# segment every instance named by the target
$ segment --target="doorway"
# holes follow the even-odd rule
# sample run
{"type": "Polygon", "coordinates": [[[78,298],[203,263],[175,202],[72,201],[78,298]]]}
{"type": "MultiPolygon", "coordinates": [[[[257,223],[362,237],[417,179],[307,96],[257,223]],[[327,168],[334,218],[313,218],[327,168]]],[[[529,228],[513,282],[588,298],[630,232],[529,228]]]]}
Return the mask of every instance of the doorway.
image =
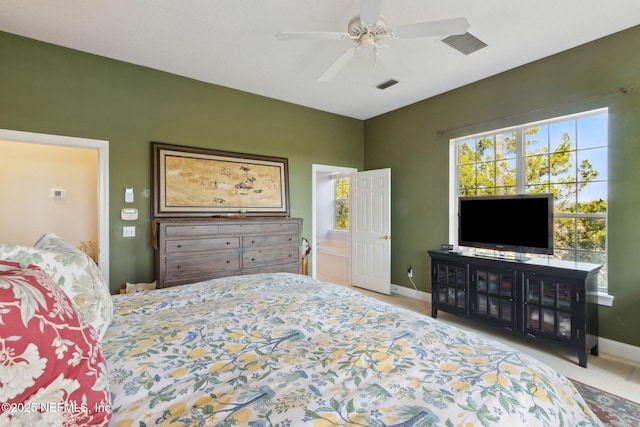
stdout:
{"type": "Polygon", "coordinates": [[[109,283],[109,235],[108,198],[108,141],[55,135],[0,129],[0,140],[35,144],[42,144],[65,147],[89,148],[97,150],[98,174],[97,204],[98,220],[98,266],[106,282],[109,283]]]}
{"type": "Polygon", "coordinates": [[[350,234],[348,229],[337,229],[335,225],[336,213],[335,196],[336,180],[341,178],[348,177],[358,169],[354,168],[312,164],[312,220],[311,253],[311,273],[312,277],[322,280],[348,285],[351,281],[351,257],[350,234]]]}

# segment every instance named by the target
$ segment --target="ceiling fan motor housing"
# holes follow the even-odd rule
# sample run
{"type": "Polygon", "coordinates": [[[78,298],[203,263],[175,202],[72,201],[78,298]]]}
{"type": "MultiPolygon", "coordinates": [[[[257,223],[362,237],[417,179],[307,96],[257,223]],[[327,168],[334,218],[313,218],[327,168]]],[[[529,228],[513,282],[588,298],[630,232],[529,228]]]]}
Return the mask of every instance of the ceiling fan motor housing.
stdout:
{"type": "Polygon", "coordinates": [[[386,19],[382,16],[381,16],[376,24],[372,25],[366,23],[361,20],[360,16],[356,16],[348,23],[348,32],[351,38],[362,42],[365,44],[374,44],[382,38],[388,35],[388,27],[386,19]]]}

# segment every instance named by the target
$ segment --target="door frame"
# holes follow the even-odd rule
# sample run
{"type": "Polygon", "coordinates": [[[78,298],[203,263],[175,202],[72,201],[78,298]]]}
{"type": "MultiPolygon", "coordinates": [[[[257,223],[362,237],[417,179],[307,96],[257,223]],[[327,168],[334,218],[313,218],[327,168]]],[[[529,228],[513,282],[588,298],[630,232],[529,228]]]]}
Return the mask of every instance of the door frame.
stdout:
{"type": "MultiPolygon", "coordinates": [[[[337,173],[350,174],[358,171],[357,168],[335,166],[318,164],[312,164],[312,230],[310,243],[311,249],[310,255],[311,259],[311,275],[313,278],[317,278],[316,249],[317,235],[316,231],[317,219],[317,173],[337,173]]],[[[351,233],[349,230],[349,243],[351,242],[351,233]]],[[[349,276],[351,276],[351,266],[349,269],[350,273],[349,276]]],[[[349,284],[351,281],[351,277],[349,277],[349,284]]],[[[351,245],[349,244],[349,251],[351,245]]]]}
{"type": "Polygon", "coordinates": [[[109,284],[109,197],[108,162],[109,160],[108,141],[57,135],[12,130],[4,129],[0,129],[0,139],[13,142],[20,142],[70,147],[96,149],[98,152],[98,267],[107,284],[109,284]]]}

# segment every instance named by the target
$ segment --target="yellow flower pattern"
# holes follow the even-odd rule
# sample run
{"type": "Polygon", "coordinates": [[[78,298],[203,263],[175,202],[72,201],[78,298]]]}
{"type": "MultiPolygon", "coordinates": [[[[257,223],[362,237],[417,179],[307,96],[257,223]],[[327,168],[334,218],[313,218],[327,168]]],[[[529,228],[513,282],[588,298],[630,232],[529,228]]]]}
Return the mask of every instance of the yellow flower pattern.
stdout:
{"type": "Polygon", "coordinates": [[[224,278],[143,293],[113,296],[117,314],[102,343],[110,371],[113,412],[112,425],[145,425],[293,427],[298,426],[514,426],[601,425],[566,378],[539,362],[511,348],[427,317],[372,299],[351,290],[295,274],[280,273],[224,278]]]}

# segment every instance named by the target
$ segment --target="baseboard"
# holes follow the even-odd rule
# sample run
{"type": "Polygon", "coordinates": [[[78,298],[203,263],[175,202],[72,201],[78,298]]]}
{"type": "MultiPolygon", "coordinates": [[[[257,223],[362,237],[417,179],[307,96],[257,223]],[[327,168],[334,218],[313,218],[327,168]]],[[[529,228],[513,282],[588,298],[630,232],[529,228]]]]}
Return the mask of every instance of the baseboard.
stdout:
{"type": "Polygon", "coordinates": [[[392,293],[393,293],[407,297],[425,301],[431,301],[431,293],[429,293],[410,288],[392,284],[391,289],[392,293]]]}
{"type": "MultiPolygon", "coordinates": [[[[622,358],[635,363],[640,363],[640,347],[624,343],[619,342],[605,338],[599,337],[598,340],[598,346],[599,352],[622,358]]],[[[392,284],[392,293],[424,301],[431,301],[431,293],[420,291],[414,289],[392,284]]]]}
{"type": "Polygon", "coordinates": [[[640,363],[640,347],[615,341],[606,338],[598,337],[598,348],[600,353],[605,353],[610,355],[628,360],[635,363],[640,363]]]}

